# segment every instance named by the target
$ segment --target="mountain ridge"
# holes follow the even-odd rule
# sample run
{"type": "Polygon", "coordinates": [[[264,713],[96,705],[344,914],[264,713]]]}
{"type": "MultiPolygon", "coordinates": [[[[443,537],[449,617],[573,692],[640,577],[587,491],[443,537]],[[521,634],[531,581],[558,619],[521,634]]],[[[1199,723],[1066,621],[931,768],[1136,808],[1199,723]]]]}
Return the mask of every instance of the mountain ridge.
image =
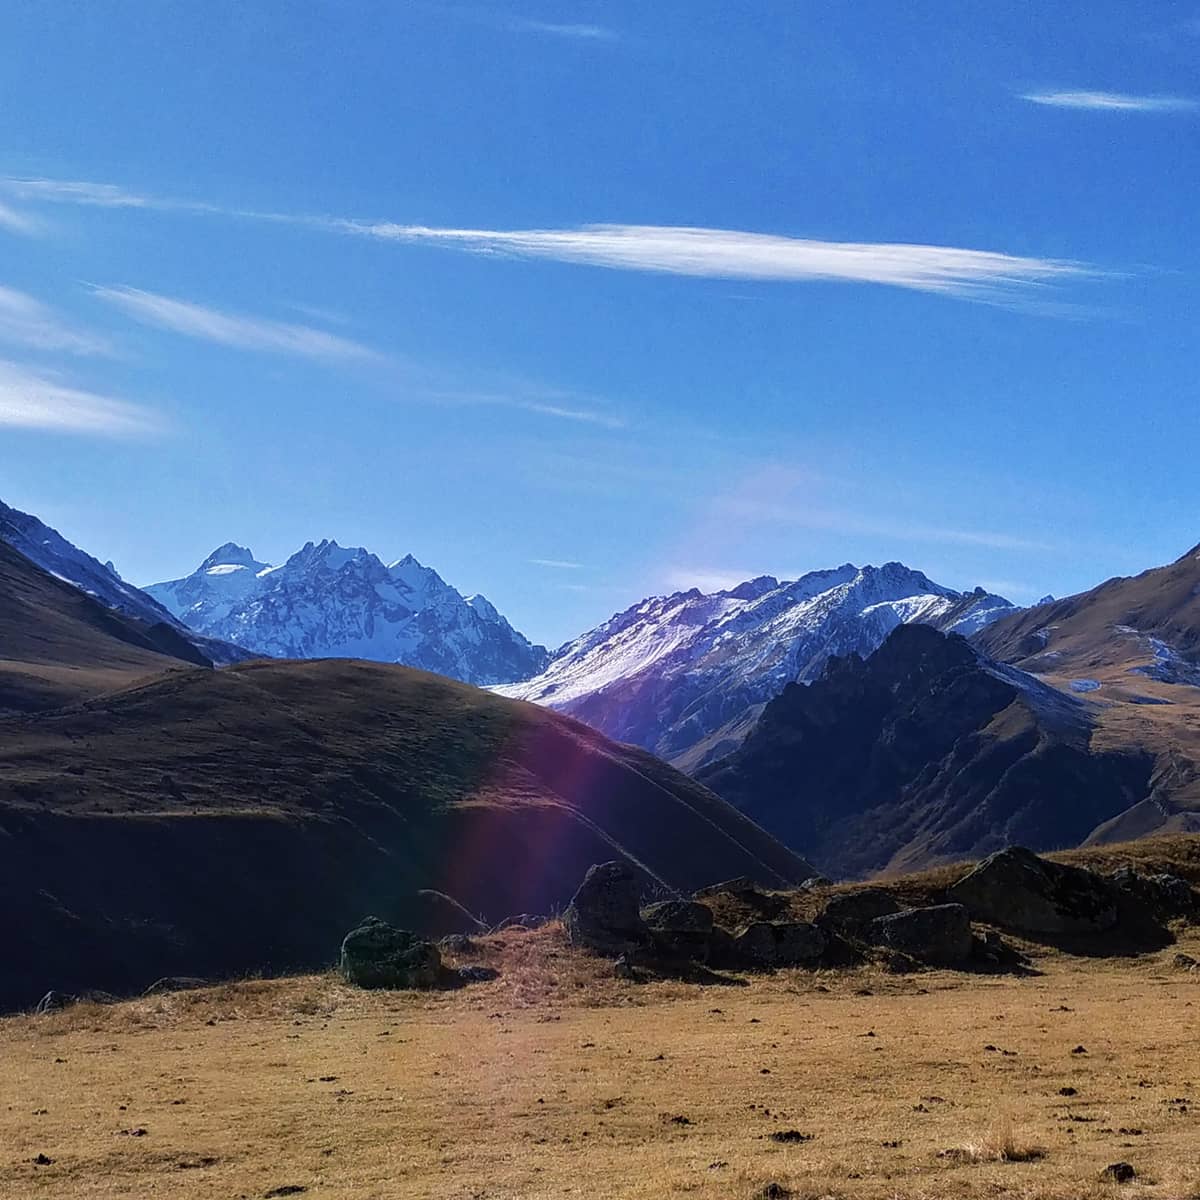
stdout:
{"type": "Polygon", "coordinates": [[[248,548],[229,541],[216,549],[189,576],[148,586],[147,592],[189,627],[208,636],[234,641],[264,656],[297,659],[351,657],[409,665],[477,684],[497,684],[536,673],[548,659],[547,651],[519,634],[483,595],[465,597],[410,554],[387,565],[364,547],[341,547],[335,540],[309,541],[279,566],[259,561],[248,548]]]}
{"type": "Polygon", "coordinates": [[[1014,842],[1044,851],[1078,845],[1143,801],[1151,789],[1152,757],[1138,750],[1116,750],[1097,742],[1094,706],[1022,671],[994,661],[962,637],[914,623],[897,627],[873,654],[829,658],[820,677],[808,686],[793,683],[767,705],[757,725],[737,751],[699,772],[697,777],[831,875],[859,875],[981,856],[1014,842]]]}
{"type": "Polygon", "coordinates": [[[985,592],[962,593],[932,582],[924,573],[893,561],[878,567],[851,564],[810,572],[790,582],[763,575],[724,591],[705,593],[696,588],[640,601],[556,651],[543,674],[497,689],[501,694],[540,703],[575,716],[616,739],[640,745],[684,770],[694,770],[733,748],[752,725],[763,705],[793,680],[812,680],[832,654],[874,650],[896,625],[917,620],[974,629],[1013,607],[1008,601],[985,592]]]}

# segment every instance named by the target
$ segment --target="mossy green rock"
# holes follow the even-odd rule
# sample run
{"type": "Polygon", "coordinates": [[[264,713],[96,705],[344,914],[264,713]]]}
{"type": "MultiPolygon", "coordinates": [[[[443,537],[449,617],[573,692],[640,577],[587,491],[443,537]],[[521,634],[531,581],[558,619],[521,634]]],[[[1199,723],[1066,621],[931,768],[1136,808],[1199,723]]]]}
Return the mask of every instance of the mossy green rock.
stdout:
{"type": "Polygon", "coordinates": [[[341,948],[339,970],[347,982],[363,988],[411,989],[431,988],[437,985],[441,972],[441,957],[437,946],[406,930],[398,929],[375,917],[368,917],[344,938],[341,948]]]}

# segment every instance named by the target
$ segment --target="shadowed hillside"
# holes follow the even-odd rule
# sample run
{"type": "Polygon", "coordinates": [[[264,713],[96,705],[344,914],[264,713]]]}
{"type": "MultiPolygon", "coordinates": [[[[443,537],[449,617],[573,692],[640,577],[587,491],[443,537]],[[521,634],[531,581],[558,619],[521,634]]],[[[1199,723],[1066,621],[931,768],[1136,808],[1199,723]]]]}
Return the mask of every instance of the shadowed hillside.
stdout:
{"type": "Polygon", "coordinates": [[[208,659],[167,624],[147,625],[105,607],[74,586],[46,573],[0,538],[0,713],[50,708],[124,686],[141,677],[185,664],[209,666],[208,659]]]}
{"type": "Polygon", "coordinates": [[[741,749],[699,774],[702,781],[831,874],[860,874],[983,855],[1014,841],[1044,850],[1079,844],[1100,825],[1145,799],[1152,762],[1143,752],[1101,753],[1093,744],[1093,714],[1085,704],[1017,671],[992,663],[961,638],[915,624],[897,628],[875,655],[831,660],[822,678],[808,686],[791,685],[769,705],[741,749]]]}
{"type": "Polygon", "coordinates": [[[522,911],[545,912],[566,902],[589,864],[623,856],[639,866],[649,887],[690,889],[741,873],[777,886],[802,880],[812,869],[709,791],[641,751],[620,747],[570,719],[412,669],[342,659],[175,672],[139,687],[62,711],[0,721],[0,905],[11,920],[0,1005],[24,1004],[51,987],[129,989],[168,973],[208,975],[321,966],[332,959],[342,934],[367,913],[438,934],[469,924],[463,913],[419,890],[441,891],[491,922],[522,911]]]}

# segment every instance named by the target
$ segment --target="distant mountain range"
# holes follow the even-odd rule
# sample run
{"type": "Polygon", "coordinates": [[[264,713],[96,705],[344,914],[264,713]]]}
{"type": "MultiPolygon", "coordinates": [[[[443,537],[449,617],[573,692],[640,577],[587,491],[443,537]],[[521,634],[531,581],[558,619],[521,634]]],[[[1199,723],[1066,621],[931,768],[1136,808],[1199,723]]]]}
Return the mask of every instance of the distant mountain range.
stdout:
{"type": "Polygon", "coordinates": [[[897,625],[919,622],[968,635],[1016,609],[1009,601],[981,590],[964,594],[935,583],[920,572],[894,562],[881,567],[845,565],[784,582],[765,575],[724,591],[706,594],[697,589],[651,598],[622,612],[558,651],[540,676],[498,689],[503,695],[532,701],[572,715],[618,740],[640,745],[684,770],[693,770],[733,750],[753,727],[763,706],[792,681],[809,682],[818,677],[831,655],[871,654],[897,625]]]}
{"type": "Polygon", "coordinates": [[[549,658],[544,647],[531,644],[481,594],[467,598],[410,555],[388,565],[364,548],[343,548],[334,541],[309,542],[279,567],[256,560],[250,550],[229,542],[213,552],[187,577],[149,586],[145,591],[190,628],[206,636],[243,646],[257,655],[293,659],[345,657],[411,665],[482,686],[526,678],[542,669],[549,658]]]}

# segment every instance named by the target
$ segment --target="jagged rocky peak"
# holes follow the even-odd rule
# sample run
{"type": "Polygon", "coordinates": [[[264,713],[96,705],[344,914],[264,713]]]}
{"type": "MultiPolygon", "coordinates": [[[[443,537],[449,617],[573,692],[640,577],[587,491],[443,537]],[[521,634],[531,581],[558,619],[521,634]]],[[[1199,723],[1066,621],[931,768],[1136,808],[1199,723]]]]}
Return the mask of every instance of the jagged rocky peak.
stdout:
{"type": "Polygon", "coordinates": [[[215,551],[191,576],[154,585],[149,591],[193,629],[232,639],[261,655],[290,658],[356,657],[420,667],[477,684],[495,684],[529,677],[546,665],[547,651],[523,638],[484,597],[468,599],[410,554],[388,565],[365,547],[344,547],[332,539],[308,542],[278,567],[257,562],[248,548],[229,543],[215,551]]]}

